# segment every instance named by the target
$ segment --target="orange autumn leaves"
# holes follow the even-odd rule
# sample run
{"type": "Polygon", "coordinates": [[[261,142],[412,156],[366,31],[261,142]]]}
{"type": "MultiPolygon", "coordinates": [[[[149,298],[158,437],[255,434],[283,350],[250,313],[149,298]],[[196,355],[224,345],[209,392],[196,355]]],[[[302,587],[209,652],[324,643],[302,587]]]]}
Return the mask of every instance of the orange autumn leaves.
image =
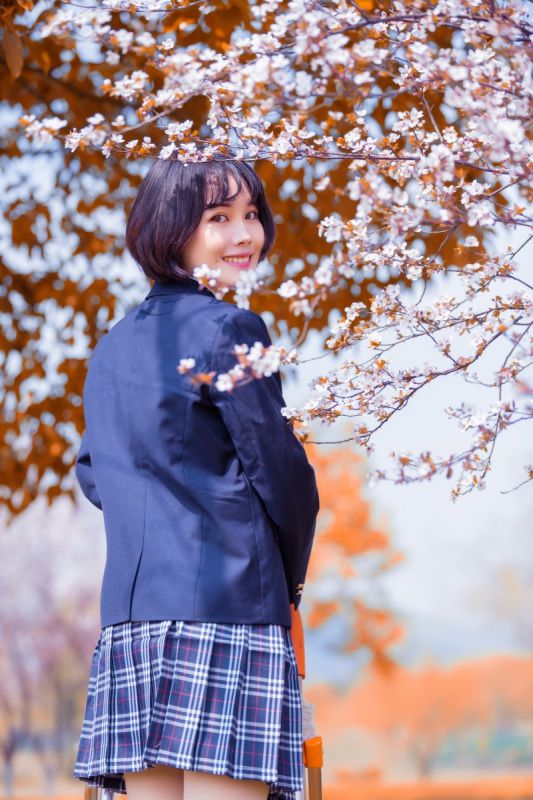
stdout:
{"type": "MultiPolygon", "coordinates": [[[[464,768],[469,758],[474,762],[479,751],[468,750],[474,737],[483,742],[485,769],[492,759],[502,758],[495,743],[491,752],[491,739],[496,743],[501,732],[507,736],[527,730],[533,719],[533,658],[503,655],[469,660],[449,666],[429,664],[413,669],[397,666],[387,674],[371,671],[342,693],[327,685],[310,686],[306,691],[307,699],[316,706],[316,725],[330,748],[332,761],[336,747],[335,739],[355,735],[362,737],[374,750],[366,748],[368,763],[359,752],[336,770],[344,787],[356,784],[362,772],[376,766],[380,753],[393,753],[404,764],[410,764],[410,774],[423,778],[435,775],[438,758],[451,741],[456,743],[464,768]]],[[[392,764],[384,761],[381,777],[390,776],[392,764]]],[[[434,797],[429,793],[423,797],[434,797]]]]}
{"type": "Polygon", "coordinates": [[[383,523],[378,524],[372,520],[372,504],[363,497],[364,478],[361,474],[364,463],[363,457],[347,449],[335,449],[327,451],[308,445],[306,449],[316,472],[320,497],[320,510],[315,541],[308,572],[308,588],[306,595],[310,601],[310,611],[305,623],[311,628],[321,626],[336,615],[342,615],[349,628],[349,635],[343,645],[343,651],[350,652],[364,646],[370,651],[376,664],[383,667],[391,665],[387,649],[401,637],[401,630],[391,610],[383,608],[383,598],[368,588],[377,584],[381,575],[401,561],[402,556],[392,545],[383,523]]]}

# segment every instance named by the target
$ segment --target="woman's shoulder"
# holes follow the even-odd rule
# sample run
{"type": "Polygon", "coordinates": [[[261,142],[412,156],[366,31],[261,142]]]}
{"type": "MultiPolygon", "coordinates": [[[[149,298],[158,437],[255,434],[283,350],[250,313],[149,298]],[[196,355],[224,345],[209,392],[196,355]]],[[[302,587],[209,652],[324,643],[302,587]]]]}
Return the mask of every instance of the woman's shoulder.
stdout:
{"type": "Polygon", "coordinates": [[[214,340],[214,352],[224,352],[236,345],[246,345],[250,347],[259,342],[264,346],[270,346],[272,342],[266,325],[262,317],[257,313],[249,309],[242,308],[225,303],[229,308],[224,310],[224,316],[219,322],[214,340]]]}
{"type": "Polygon", "coordinates": [[[251,332],[262,333],[267,330],[265,323],[261,315],[250,309],[244,308],[228,302],[222,301],[224,307],[220,309],[221,313],[220,320],[220,328],[227,329],[229,333],[232,330],[244,332],[251,332]]]}

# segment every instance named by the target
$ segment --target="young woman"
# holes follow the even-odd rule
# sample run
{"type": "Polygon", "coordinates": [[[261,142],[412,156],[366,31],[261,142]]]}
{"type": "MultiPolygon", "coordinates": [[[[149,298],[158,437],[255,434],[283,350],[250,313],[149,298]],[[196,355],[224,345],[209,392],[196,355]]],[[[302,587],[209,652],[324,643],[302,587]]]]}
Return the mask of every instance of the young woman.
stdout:
{"type": "Polygon", "coordinates": [[[216,160],[185,165],[177,161],[156,161],[141,184],[128,221],[126,244],[153,285],[145,299],[99,340],[90,360],[83,395],[86,428],[76,463],[77,478],[86,497],[103,511],[108,552],[101,593],[101,632],[92,660],[86,707],[74,775],[89,784],[128,794],[129,800],[216,800],[292,800],[303,783],[301,709],[297,669],[290,637],[291,603],[298,607],[308,565],[318,509],[315,475],[301,446],[280,410],[285,405],[278,373],[223,392],[212,383],[194,382],[178,368],[182,359],[195,359],[195,372],[228,372],[236,363],[234,345],[272,344],[261,316],[218,299],[191,276],[195,267],[205,263],[220,270],[219,283],[233,287],[241,270],[254,269],[273,244],[274,224],[261,181],[246,162],[216,160]]]}

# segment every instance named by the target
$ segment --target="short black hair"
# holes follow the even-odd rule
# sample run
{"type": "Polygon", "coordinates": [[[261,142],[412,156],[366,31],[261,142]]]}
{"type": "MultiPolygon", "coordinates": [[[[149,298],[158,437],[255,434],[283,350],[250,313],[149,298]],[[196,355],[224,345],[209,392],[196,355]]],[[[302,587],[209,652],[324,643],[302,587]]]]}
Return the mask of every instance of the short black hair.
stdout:
{"type": "Polygon", "coordinates": [[[272,212],[266,198],[263,183],[251,165],[244,161],[215,157],[211,161],[183,163],[176,159],[156,160],[142,181],[129,215],[126,230],[126,243],[129,251],[149,279],[162,283],[176,283],[191,276],[184,266],[181,253],[183,248],[198,227],[205,209],[233,200],[241,192],[243,180],[251,194],[251,202],[257,206],[258,216],[264,230],[265,240],[259,259],[263,259],[272,246],[275,236],[275,225],[272,212]],[[229,177],[231,173],[237,182],[237,192],[230,196],[229,177]]]}

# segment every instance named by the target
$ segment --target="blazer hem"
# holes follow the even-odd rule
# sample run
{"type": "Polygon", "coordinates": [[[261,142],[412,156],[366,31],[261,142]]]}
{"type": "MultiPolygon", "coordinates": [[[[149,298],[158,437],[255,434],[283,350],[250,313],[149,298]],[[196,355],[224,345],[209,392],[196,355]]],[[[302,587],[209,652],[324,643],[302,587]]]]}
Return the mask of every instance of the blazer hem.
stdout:
{"type": "Polygon", "coordinates": [[[265,619],[265,615],[260,619],[254,616],[250,618],[229,619],[223,617],[223,615],[214,618],[204,615],[192,615],[184,616],[178,612],[174,615],[141,614],[129,615],[117,615],[100,619],[102,628],[126,622],[154,622],[166,620],[174,620],[195,623],[205,622],[206,623],[244,625],[279,625],[290,629],[292,626],[290,607],[287,607],[287,615],[268,615],[265,619]]]}

